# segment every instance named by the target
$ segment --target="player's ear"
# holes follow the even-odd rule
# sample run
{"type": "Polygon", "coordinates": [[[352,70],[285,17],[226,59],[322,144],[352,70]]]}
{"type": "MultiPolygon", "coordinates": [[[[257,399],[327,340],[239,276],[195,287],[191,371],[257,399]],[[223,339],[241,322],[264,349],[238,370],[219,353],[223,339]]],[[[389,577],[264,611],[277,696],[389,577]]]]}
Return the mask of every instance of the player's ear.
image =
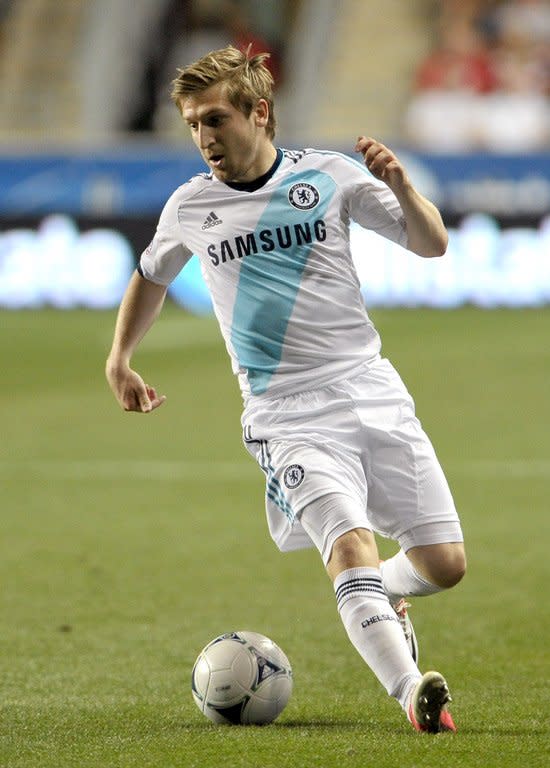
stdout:
{"type": "Polygon", "coordinates": [[[255,107],[255,122],[258,127],[266,127],[269,119],[269,105],[265,99],[259,99],[255,107]]]}

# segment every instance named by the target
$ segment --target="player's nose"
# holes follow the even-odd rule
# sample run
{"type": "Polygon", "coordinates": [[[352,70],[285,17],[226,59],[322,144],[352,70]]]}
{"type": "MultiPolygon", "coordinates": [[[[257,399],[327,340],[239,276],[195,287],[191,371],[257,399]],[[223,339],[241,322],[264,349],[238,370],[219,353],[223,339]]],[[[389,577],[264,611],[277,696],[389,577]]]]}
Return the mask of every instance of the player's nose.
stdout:
{"type": "Polygon", "coordinates": [[[198,129],[199,139],[199,145],[201,149],[206,149],[214,143],[214,135],[212,129],[207,126],[200,125],[198,129]]]}

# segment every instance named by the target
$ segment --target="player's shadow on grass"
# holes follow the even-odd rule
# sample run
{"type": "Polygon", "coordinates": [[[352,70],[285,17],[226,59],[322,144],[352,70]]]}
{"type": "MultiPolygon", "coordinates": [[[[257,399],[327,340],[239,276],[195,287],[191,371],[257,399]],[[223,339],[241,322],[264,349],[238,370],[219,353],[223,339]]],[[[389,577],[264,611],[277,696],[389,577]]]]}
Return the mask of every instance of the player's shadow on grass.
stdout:
{"type": "MultiPolygon", "coordinates": [[[[295,730],[293,729],[314,730],[319,730],[335,728],[353,731],[358,730],[364,731],[365,727],[370,727],[375,725],[369,721],[354,719],[338,719],[330,718],[325,719],[320,717],[316,718],[291,719],[282,721],[277,721],[269,726],[273,728],[295,730]]],[[[395,728],[390,729],[389,725],[387,730],[395,730],[395,728]]]]}
{"type": "MultiPolygon", "coordinates": [[[[216,724],[206,721],[187,723],[178,722],[177,729],[182,730],[195,731],[228,729],[238,731],[288,730],[320,731],[328,729],[338,729],[342,731],[349,731],[364,730],[366,725],[370,727],[374,724],[363,721],[347,719],[339,719],[341,720],[316,718],[304,719],[306,718],[272,722],[264,725],[244,724],[216,724]]],[[[388,731],[396,729],[388,727],[388,731]]]]}

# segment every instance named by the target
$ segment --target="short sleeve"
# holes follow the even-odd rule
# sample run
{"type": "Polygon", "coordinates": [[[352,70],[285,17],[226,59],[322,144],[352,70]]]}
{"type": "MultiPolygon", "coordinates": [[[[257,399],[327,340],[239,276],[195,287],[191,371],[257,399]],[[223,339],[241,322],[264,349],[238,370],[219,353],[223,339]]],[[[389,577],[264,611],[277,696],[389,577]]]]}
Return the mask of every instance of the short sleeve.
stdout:
{"type": "Polygon", "coordinates": [[[167,202],[161,214],[157,228],[152,241],[140,257],[139,270],[143,277],[157,284],[166,285],[172,282],[192,256],[192,252],[182,242],[178,218],[179,195],[175,192],[167,202]]]}
{"type": "Polygon", "coordinates": [[[377,179],[362,165],[354,160],[350,159],[346,179],[343,185],[343,192],[347,205],[349,217],[362,227],[371,230],[384,237],[406,248],[408,241],[406,223],[402,210],[397,199],[391,189],[385,184],[377,179]]]}

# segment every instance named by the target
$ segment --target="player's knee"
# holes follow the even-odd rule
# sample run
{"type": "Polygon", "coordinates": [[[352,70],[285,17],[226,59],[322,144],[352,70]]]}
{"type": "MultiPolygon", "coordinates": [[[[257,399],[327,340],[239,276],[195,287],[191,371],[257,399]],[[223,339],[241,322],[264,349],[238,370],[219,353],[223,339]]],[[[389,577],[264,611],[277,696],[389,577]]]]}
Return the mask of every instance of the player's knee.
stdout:
{"type": "Polygon", "coordinates": [[[462,580],[466,573],[467,567],[467,561],[464,549],[462,548],[459,553],[457,553],[453,562],[453,586],[458,583],[462,580]]]}
{"type": "Polygon", "coordinates": [[[370,530],[358,528],[349,531],[338,537],[333,543],[330,558],[327,564],[327,571],[332,580],[342,571],[352,568],[369,566],[378,567],[378,554],[374,536],[370,530]]]}
{"type": "Polygon", "coordinates": [[[333,556],[337,556],[341,559],[353,561],[362,558],[365,552],[368,552],[371,546],[371,538],[368,531],[361,529],[353,529],[339,536],[334,542],[332,550],[333,556]]]}
{"type": "Polygon", "coordinates": [[[461,543],[450,543],[446,544],[429,545],[417,547],[407,553],[416,569],[433,584],[443,589],[448,589],[453,587],[461,581],[466,571],[466,557],[464,547],[461,543]]]}
{"type": "Polygon", "coordinates": [[[451,588],[458,584],[465,575],[467,566],[465,553],[462,546],[447,549],[444,556],[439,560],[435,569],[435,583],[439,586],[446,589],[451,588]]]}

